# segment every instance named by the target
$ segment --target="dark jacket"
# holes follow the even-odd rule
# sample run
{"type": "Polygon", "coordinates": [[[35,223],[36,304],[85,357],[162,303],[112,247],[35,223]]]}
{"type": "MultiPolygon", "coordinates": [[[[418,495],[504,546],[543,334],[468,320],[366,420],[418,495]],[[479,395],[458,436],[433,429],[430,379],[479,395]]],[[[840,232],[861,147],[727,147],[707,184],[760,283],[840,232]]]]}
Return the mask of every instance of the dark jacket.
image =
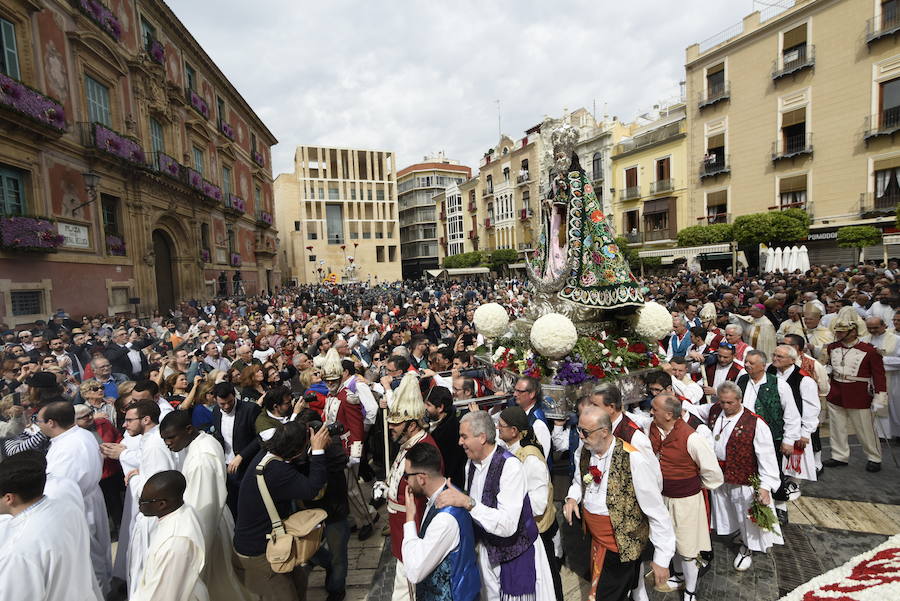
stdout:
{"type": "MultiPolygon", "coordinates": [[[[255,421],[260,412],[260,407],[254,403],[248,403],[236,400],[234,426],[232,438],[234,453],[242,457],[242,463],[237,474],[242,475],[251,459],[256,455],[260,447],[259,439],[255,429],[255,421]]],[[[212,412],[212,425],[213,429],[211,433],[224,447],[224,439],[221,432],[222,424],[222,411],[217,405],[212,412]]]]}
{"type": "Polygon", "coordinates": [[[451,413],[444,418],[430,434],[435,441],[441,453],[444,463],[444,475],[449,478],[453,484],[462,490],[465,489],[464,472],[467,458],[462,448],[459,444],[459,422],[455,413],[451,413]]]}
{"type": "Polygon", "coordinates": [[[104,355],[109,361],[113,372],[125,374],[131,379],[138,380],[144,378],[149,372],[149,364],[146,356],[143,352],[139,352],[140,357],[141,373],[134,372],[131,361],[128,356],[129,350],[140,350],[149,345],[150,341],[142,340],[133,343],[131,348],[113,343],[106,348],[104,355]]]}
{"type": "MultiPolygon", "coordinates": [[[[324,492],[321,498],[304,502],[303,505],[308,508],[322,508],[329,514],[325,523],[330,523],[344,519],[349,515],[348,486],[345,469],[347,462],[347,457],[340,439],[335,436],[326,451],[327,473],[327,481],[324,492]]],[[[298,464],[299,471],[305,475],[310,476],[312,467],[308,460],[298,464]]]]}

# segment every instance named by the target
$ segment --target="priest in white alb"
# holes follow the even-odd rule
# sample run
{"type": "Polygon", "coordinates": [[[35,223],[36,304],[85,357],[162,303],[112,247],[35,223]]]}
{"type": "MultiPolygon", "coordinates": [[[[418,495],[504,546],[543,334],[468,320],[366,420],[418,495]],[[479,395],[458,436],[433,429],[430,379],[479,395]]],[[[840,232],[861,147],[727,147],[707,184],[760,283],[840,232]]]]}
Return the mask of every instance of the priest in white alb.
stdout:
{"type": "Polygon", "coordinates": [[[886,410],[882,410],[876,416],[877,424],[876,435],[883,438],[900,437],[900,343],[900,337],[896,333],[887,331],[887,325],[881,317],[875,316],[866,319],[867,334],[860,339],[874,346],[882,356],[885,373],[887,381],[888,403],[886,410]]]}
{"type": "Polygon", "coordinates": [[[206,563],[201,577],[207,588],[212,599],[224,601],[240,601],[248,598],[235,575],[232,565],[232,541],[234,526],[230,511],[224,511],[227,493],[225,483],[226,479],[223,447],[210,435],[196,429],[192,424],[190,411],[172,411],[164,417],[159,427],[160,436],[173,454],[185,451],[184,460],[181,471],[187,482],[184,498],[185,503],[194,508],[203,534],[206,563]]]}
{"type": "Polygon", "coordinates": [[[765,306],[759,302],[750,306],[748,315],[741,315],[729,312],[729,320],[733,323],[742,325],[745,342],[754,348],[763,351],[767,356],[771,356],[776,344],[776,329],[765,313],[765,306]]]}

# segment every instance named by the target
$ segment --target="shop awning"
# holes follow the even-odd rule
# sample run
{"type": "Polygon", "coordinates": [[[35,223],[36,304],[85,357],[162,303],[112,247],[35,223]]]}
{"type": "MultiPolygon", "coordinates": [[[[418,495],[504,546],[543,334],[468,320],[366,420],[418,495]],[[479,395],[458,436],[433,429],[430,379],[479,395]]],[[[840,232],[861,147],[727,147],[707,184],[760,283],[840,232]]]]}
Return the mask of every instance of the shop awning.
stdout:
{"type": "Polygon", "coordinates": [[[653,250],[639,251],[639,257],[643,258],[652,257],[683,257],[690,260],[700,254],[719,253],[731,253],[731,248],[729,244],[712,245],[693,247],[679,247],[653,250]]]}
{"type": "Polygon", "coordinates": [[[431,270],[426,270],[426,273],[432,277],[438,277],[442,274],[443,274],[445,270],[443,269],[429,269],[431,270]]]}
{"type": "Polygon", "coordinates": [[[485,267],[474,267],[470,268],[461,268],[445,269],[446,273],[450,276],[484,274],[489,274],[490,272],[489,268],[485,267]]]}
{"type": "Polygon", "coordinates": [[[523,262],[520,263],[514,263],[508,264],[508,268],[511,269],[525,269],[527,265],[523,262]]]}
{"type": "Polygon", "coordinates": [[[883,236],[882,243],[885,245],[893,245],[900,244],[900,234],[888,234],[883,236]]]}

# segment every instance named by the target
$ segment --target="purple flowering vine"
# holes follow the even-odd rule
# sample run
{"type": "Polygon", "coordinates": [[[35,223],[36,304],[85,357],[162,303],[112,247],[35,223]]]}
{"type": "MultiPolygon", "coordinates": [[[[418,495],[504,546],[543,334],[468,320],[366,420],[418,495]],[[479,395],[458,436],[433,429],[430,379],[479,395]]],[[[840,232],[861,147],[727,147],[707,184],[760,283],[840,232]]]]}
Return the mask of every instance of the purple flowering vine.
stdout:
{"type": "Polygon", "coordinates": [[[122,135],[98,123],[94,123],[94,139],[96,147],[107,152],[132,163],[142,166],[146,164],[146,157],[144,152],[140,145],[137,141],[122,135]]]}
{"type": "Polygon", "coordinates": [[[119,20],[107,6],[97,0],[79,0],[78,6],[82,13],[93,21],[109,35],[117,41],[121,41],[122,31],[122,26],[119,20]]]}
{"type": "Polygon", "coordinates": [[[64,237],[60,235],[51,221],[39,218],[12,216],[14,217],[0,217],[0,245],[5,249],[11,250],[41,252],[49,252],[58,248],[64,241],[64,237]]]}
{"type": "Polygon", "coordinates": [[[0,103],[33,120],[61,132],[65,130],[66,126],[64,107],[58,102],[14,79],[4,74],[0,74],[0,103]]]}

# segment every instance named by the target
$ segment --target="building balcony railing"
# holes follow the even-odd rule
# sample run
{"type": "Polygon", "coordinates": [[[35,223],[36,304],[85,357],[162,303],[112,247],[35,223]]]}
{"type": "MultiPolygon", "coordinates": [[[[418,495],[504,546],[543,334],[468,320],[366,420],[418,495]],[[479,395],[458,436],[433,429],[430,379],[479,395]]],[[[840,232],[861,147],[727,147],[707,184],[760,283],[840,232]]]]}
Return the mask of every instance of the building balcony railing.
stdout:
{"type": "Polygon", "coordinates": [[[147,158],[140,144],[137,140],[123,135],[100,123],[79,122],[79,126],[81,137],[81,141],[84,146],[95,148],[134,166],[141,167],[147,167],[147,158]]]}
{"type": "Polygon", "coordinates": [[[266,228],[270,228],[273,224],[273,218],[272,214],[266,211],[260,210],[256,210],[256,224],[261,227],[266,228]]]}
{"type": "Polygon", "coordinates": [[[628,201],[638,199],[641,195],[640,190],[640,186],[632,186],[625,188],[619,192],[619,197],[620,201],[628,201]]]}
{"type": "Polygon", "coordinates": [[[225,213],[235,216],[242,216],[246,211],[246,205],[245,200],[233,194],[229,194],[224,196],[223,207],[225,213]]]}
{"type": "Polygon", "coordinates": [[[884,37],[892,36],[900,32],[900,11],[885,11],[880,16],[871,18],[867,20],[866,35],[866,43],[870,44],[884,37]]]}
{"type": "Polygon", "coordinates": [[[697,217],[697,221],[703,223],[710,224],[727,223],[731,222],[731,214],[726,212],[718,212],[716,213],[711,213],[703,216],[697,217]]]}
{"type": "Polygon", "coordinates": [[[730,81],[726,81],[721,84],[710,86],[705,95],[701,94],[699,95],[698,104],[698,110],[711,106],[724,101],[730,99],[730,81]]]}
{"type": "Polygon", "coordinates": [[[160,41],[154,38],[148,36],[145,41],[145,49],[151,60],[159,65],[165,65],[165,51],[164,47],[160,41]]]}
{"type": "Polygon", "coordinates": [[[531,218],[532,214],[532,210],[529,208],[524,208],[520,209],[520,214],[519,216],[521,221],[525,221],[531,218]]]}
{"type": "Polygon", "coordinates": [[[487,197],[493,195],[493,189],[491,188],[489,189],[485,189],[482,191],[482,195],[483,197],[487,197]]]}
{"type": "Polygon", "coordinates": [[[188,89],[186,93],[189,104],[202,116],[208,120],[210,117],[210,109],[207,101],[195,91],[188,89]]]}
{"type": "Polygon", "coordinates": [[[875,114],[867,116],[865,120],[864,136],[865,142],[881,136],[892,136],[900,130],[900,107],[893,107],[875,114]]]}
{"type": "Polygon", "coordinates": [[[491,218],[486,218],[484,224],[485,228],[488,229],[492,229],[493,227],[493,222],[491,218]]]}
{"type": "Polygon", "coordinates": [[[343,234],[327,234],[327,243],[331,245],[338,244],[344,244],[344,238],[343,234]]]}
{"type": "Polygon", "coordinates": [[[265,156],[259,151],[255,149],[251,151],[251,156],[254,163],[261,167],[265,167],[265,156]]]}
{"type": "Polygon", "coordinates": [[[616,144],[613,149],[613,156],[622,154],[634,151],[661,143],[685,134],[685,121],[681,120],[635,136],[631,139],[616,144]]]}
{"type": "Polygon", "coordinates": [[[650,230],[643,232],[644,241],[646,242],[675,239],[675,230],[671,228],[664,228],[666,229],[650,230]]]}
{"type": "Polygon", "coordinates": [[[261,239],[256,239],[254,247],[254,253],[259,256],[274,256],[278,253],[275,242],[271,237],[266,237],[261,239]]]}
{"type": "Polygon", "coordinates": [[[12,113],[11,118],[18,122],[23,115],[31,122],[38,124],[55,135],[61,134],[66,128],[66,123],[64,107],[57,101],[29,87],[23,83],[4,74],[0,73],[0,108],[6,109],[12,113]]]}
{"type": "Polygon", "coordinates": [[[527,183],[530,179],[530,175],[528,172],[524,172],[524,173],[519,175],[516,180],[518,186],[519,185],[523,185],[527,183]]]}
{"type": "Polygon", "coordinates": [[[637,244],[643,242],[643,232],[633,231],[624,234],[625,238],[629,244],[637,244]]]}
{"type": "Polygon", "coordinates": [[[808,132],[807,133],[790,136],[784,136],[773,143],[772,158],[773,162],[798,156],[809,155],[813,154],[812,133],[808,132]]]}
{"type": "Polygon", "coordinates": [[[477,210],[477,205],[474,201],[470,201],[468,204],[468,211],[471,212],[476,212],[477,210]]]}
{"type": "Polygon", "coordinates": [[[784,77],[815,66],[815,46],[809,44],[799,47],[784,57],[775,60],[771,77],[774,81],[784,77]]]}
{"type": "Polygon", "coordinates": [[[807,201],[805,202],[786,202],[767,207],[768,211],[782,211],[790,209],[799,209],[808,214],[811,219],[813,216],[813,203],[807,201]]]}
{"type": "Polygon", "coordinates": [[[861,217],[866,218],[870,218],[888,216],[896,214],[897,205],[900,204],[900,191],[889,191],[885,190],[881,195],[871,192],[861,194],[859,202],[859,212],[861,217]]]}
{"type": "Polygon", "coordinates": [[[712,154],[707,156],[700,162],[699,173],[700,179],[730,173],[730,160],[728,155],[720,155],[712,154]]]}
{"type": "Polygon", "coordinates": [[[650,184],[650,194],[652,195],[659,194],[672,191],[674,188],[674,179],[665,179],[663,180],[658,180],[650,184]]]}

